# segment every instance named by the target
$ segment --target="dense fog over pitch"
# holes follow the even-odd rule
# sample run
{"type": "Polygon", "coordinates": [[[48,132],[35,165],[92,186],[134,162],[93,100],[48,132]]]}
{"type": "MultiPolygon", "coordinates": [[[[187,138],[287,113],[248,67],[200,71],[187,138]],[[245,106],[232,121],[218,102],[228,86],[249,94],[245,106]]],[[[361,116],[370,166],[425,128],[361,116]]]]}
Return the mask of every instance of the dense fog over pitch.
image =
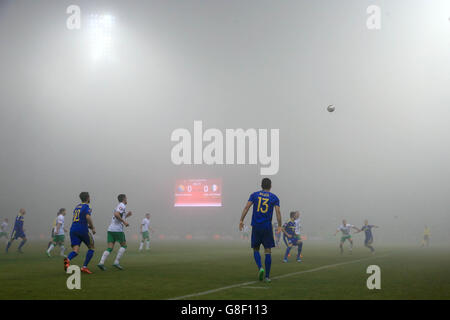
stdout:
{"type": "MultiPolygon", "coordinates": [[[[435,243],[449,241],[450,200],[450,107],[450,3],[445,0],[426,6],[427,1],[302,1],[103,1],[93,5],[86,1],[0,1],[0,105],[0,198],[2,207],[0,218],[7,217],[12,221],[21,207],[26,208],[25,228],[29,237],[48,236],[58,209],[65,206],[70,216],[81,191],[90,191],[93,217],[99,237],[104,237],[119,193],[126,193],[131,212],[129,235],[136,234],[144,213],[151,212],[155,235],[178,236],[237,236],[240,213],[251,192],[260,188],[262,163],[259,153],[252,163],[247,143],[244,164],[238,164],[236,144],[234,163],[227,163],[226,130],[254,130],[260,140],[260,130],[267,130],[267,155],[271,155],[271,130],[279,130],[279,168],[272,176],[273,191],[280,199],[284,221],[290,210],[301,210],[305,235],[336,242],[331,236],[343,218],[360,227],[365,219],[381,227],[376,232],[383,241],[420,239],[425,224],[431,227],[435,243]],[[220,179],[222,192],[221,207],[174,207],[177,181],[188,179],[220,179]],[[223,164],[194,163],[194,121],[201,121],[203,133],[210,129],[223,136],[223,164]],[[107,55],[94,56],[89,22],[93,14],[114,16],[107,55]],[[170,156],[177,143],[170,138],[176,129],[184,129],[191,134],[192,164],[175,164],[170,156]],[[370,30],[366,27],[367,8],[372,2],[381,8],[382,29],[370,30]],[[81,30],[68,30],[66,9],[71,3],[81,7],[81,30]],[[332,114],[326,111],[332,103],[336,109],[332,114]]],[[[201,141],[200,149],[203,154],[209,142],[201,141]]]]}

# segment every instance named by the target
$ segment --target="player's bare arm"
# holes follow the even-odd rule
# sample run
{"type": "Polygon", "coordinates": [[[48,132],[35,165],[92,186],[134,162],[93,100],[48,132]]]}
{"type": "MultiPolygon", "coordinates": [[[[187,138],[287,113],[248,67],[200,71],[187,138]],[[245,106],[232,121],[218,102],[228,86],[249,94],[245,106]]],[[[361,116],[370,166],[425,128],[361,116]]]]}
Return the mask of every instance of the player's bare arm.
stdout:
{"type": "Polygon", "coordinates": [[[95,234],[96,233],[95,228],[93,224],[91,216],[88,213],[86,216],[86,219],[88,223],[88,228],[91,229],[93,234],[95,234]]]}
{"type": "Polygon", "coordinates": [[[277,231],[277,232],[281,232],[280,231],[282,227],[281,214],[280,208],[279,206],[275,206],[276,215],[278,224],[277,231]]]}
{"type": "Polygon", "coordinates": [[[239,226],[239,230],[242,231],[244,226],[244,220],[248,212],[248,211],[253,204],[251,201],[248,201],[246,205],[243,210],[241,217],[239,226]]]}
{"type": "Polygon", "coordinates": [[[116,211],[114,214],[115,218],[125,225],[127,227],[130,225],[123,219],[122,218],[120,214],[120,212],[116,211]]]}

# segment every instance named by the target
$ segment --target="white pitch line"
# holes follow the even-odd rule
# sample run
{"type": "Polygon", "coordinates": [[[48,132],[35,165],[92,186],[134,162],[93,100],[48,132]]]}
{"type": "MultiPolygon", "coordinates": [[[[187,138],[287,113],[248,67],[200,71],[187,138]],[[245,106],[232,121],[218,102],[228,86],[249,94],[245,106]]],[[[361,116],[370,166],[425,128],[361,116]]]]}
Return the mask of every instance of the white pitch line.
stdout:
{"type": "MultiPolygon", "coordinates": [[[[387,254],[379,256],[375,256],[339,263],[327,265],[307,270],[290,273],[283,275],[277,276],[272,278],[272,280],[280,279],[301,274],[319,271],[326,269],[335,267],[359,262],[376,258],[385,257],[389,255],[387,254]]],[[[249,281],[251,282],[246,282],[223,287],[219,288],[191,294],[186,295],[168,299],[169,300],[179,300],[199,296],[205,295],[233,288],[242,287],[254,284],[259,283],[259,281],[249,281]]]]}

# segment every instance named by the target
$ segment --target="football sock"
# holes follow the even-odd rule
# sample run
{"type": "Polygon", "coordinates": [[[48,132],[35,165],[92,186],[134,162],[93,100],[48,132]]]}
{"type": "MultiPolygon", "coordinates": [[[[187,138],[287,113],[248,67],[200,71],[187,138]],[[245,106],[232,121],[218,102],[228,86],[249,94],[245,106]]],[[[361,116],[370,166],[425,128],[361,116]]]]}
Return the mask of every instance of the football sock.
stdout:
{"type": "Polygon", "coordinates": [[[261,269],[262,266],[261,261],[261,257],[259,251],[255,251],[254,249],[254,259],[258,267],[258,269],[261,269]]]}
{"type": "Polygon", "coordinates": [[[270,253],[266,253],[265,256],[265,266],[266,278],[268,278],[270,277],[271,261],[272,263],[271,255],[270,253]]]}
{"type": "Polygon", "coordinates": [[[284,259],[287,260],[288,258],[288,256],[292,247],[290,247],[288,246],[285,253],[284,259]]]}
{"type": "Polygon", "coordinates": [[[126,247],[121,247],[118,251],[114,264],[119,264],[120,259],[125,251],[126,249],[126,247]]]}
{"type": "Polygon", "coordinates": [[[101,265],[105,265],[104,264],[109,255],[112,250],[109,248],[106,250],[105,250],[101,258],[100,263],[101,265]]]}
{"type": "Polygon", "coordinates": [[[49,253],[53,250],[54,246],[53,242],[48,249],[47,252],[49,253]]]}
{"type": "Polygon", "coordinates": [[[73,251],[68,255],[68,259],[71,260],[77,256],[79,254],[74,251],[73,251]]]}
{"type": "Polygon", "coordinates": [[[139,250],[140,252],[143,248],[143,246],[144,244],[142,240],[140,244],[139,250]]]}
{"type": "Polygon", "coordinates": [[[303,243],[300,243],[298,246],[297,260],[298,258],[299,260],[302,250],[303,243]]]}
{"type": "Polygon", "coordinates": [[[90,249],[89,249],[86,255],[85,261],[84,262],[83,267],[87,267],[87,266],[92,258],[94,254],[94,250],[90,249]]]}
{"type": "Polygon", "coordinates": [[[63,256],[64,256],[65,249],[64,245],[61,245],[60,250],[60,255],[63,256]]]}
{"type": "Polygon", "coordinates": [[[146,248],[147,250],[150,249],[150,240],[147,240],[146,243],[146,248]]]}

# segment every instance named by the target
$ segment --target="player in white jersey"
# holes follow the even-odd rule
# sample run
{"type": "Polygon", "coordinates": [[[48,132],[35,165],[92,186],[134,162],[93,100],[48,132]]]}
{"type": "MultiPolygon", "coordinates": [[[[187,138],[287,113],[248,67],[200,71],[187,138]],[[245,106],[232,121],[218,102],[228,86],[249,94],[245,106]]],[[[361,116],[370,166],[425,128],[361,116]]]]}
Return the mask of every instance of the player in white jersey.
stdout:
{"type": "Polygon", "coordinates": [[[124,270],[123,269],[119,262],[127,247],[125,235],[123,228],[129,226],[125,219],[132,215],[132,211],[126,212],[127,198],[125,194],[119,194],[118,199],[119,203],[115,209],[113,215],[112,220],[107,232],[107,237],[108,247],[103,254],[99,263],[97,266],[103,271],[106,271],[104,264],[109,255],[112,251],[116,242],[119,242],[120,246],[115,260],[113,266],[120,270],[124,270]]]}
{"type": "Polygon", "coordinates": [[[146,242],[146,250],[149,250],[150,248],[150,242],[149,231],[153,230],[150,227],[150,215],[151,214],[147,213],[142,221],[141,225],[140,226],[141,241],[140,244],[139,251],[143,251],[144,241],[146,242]]]}
{"type": "Polygon", "coordinates": [[[64,227],[64,218],[66,214],[66,209],[62,208],[58,211],[58,212],[55,226],[53,232],[54,235],[53,240],[48,249],[46,253],[48,257],[51,257],[51,252],[57,244],[58,245],[60,246],[60,255],[64,257],[65,257],[64,253],[65,249],[64,245],[65,237],[65,232],[68,232],[67,231],[64,227]]]}
{"type": "Polygon", "coordinates": [[[361,231],[353,225],[347,223],[345,219],[342,221],[342,225],[340,225],[334,235],[336,236],[340,231],[342,234],[340,242],[340,251],[342,255],[343,253],[343,244],[347,239],[350,243],[350,254],[352,253],[353,243],[350,232],[351,232],[351,229],[355,229],[358,233],[359,232],[361,231]]]}
{"type": "Polygon", "coordinates": [[[7,241],[8,237],[8,220],[6,217],[0,226],[0,238],[5,237],[7,241]]]}

